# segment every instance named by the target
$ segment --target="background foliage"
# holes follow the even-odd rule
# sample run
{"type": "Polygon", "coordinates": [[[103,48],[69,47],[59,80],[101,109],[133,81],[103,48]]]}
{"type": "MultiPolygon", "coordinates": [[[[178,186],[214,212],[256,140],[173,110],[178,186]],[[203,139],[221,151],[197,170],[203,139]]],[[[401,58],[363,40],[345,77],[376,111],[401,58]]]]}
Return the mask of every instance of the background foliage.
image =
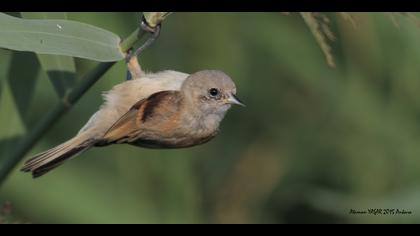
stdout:
{"type": "MultiPolygon", "coordinates": [[[[419,46],[420,31],[410,19],[397,17],[398,27],[383,13],[361,13],[353,15],[357,23],[356,27],[348,20],[330,13],[330,27],[336,38],[329,45],[334,56],[336,69],[328,67],[325,56],[302,18],[299,14],[261,13],[174,13],[164,23],[160,39],[139,58],[143,68],[149,71],[172,69],[189,73],[204,69],[221,69],[235,79],[239,95],[248,106],[244,109],[235,106],[223,121],[220,135],[208,144],[187,149],[173,150],[148,150],[125,145],[118,145],[91,150],[36,181],[16,169],[0,189],[0,203],[10,202],[14,208],[11,213],[16,221],[39,223],[295,223],[299,222],[388,223],[393,222],[412,223],[420,221],[420,143],[419,46]],[[351,215],[350,209],[361,211],[371,208],[387,208],[411,211],[410,215],[351,215]]],[[[34,54],[0,50],[0,158],[6,158],[16,140],[23,136],[54,106],[58,96],[34,54]]],[[[30,155],[59,144],[75,134],[101,104],[100,94],[125,79],[126,70],[123,62],[119,62],[40,140],[30,155]]],[[[139,13],[68,13],[66,18],[94,25],[124,36],[137,27],[139,13]]],[[[76,76],[74,83],[93,66],[95,62],[75,58],[76,76]]]]}

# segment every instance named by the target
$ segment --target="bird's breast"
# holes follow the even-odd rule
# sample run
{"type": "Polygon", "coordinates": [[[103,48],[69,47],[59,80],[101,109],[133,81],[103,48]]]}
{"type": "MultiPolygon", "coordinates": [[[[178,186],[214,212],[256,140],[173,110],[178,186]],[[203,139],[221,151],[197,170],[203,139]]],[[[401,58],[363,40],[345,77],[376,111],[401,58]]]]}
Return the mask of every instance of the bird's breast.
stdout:
{"type": "Polygon", "coordinates": [[[204,135],[200,135],[178,136],[176,135],[172,137],[155,137],[157,138],[149,137],[148,138],[144,137],[140,138],[130,143],[132,145],[148,148],[165,149],[181,148],[185,148],[203,144],[209,141],[217,135],[217,131],[212,133],[204,135]]]}

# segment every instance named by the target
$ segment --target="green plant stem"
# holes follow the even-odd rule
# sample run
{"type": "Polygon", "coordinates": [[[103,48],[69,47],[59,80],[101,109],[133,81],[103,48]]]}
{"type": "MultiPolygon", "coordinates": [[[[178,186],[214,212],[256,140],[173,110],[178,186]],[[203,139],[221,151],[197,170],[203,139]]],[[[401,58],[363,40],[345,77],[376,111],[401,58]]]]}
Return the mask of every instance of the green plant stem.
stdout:
{"type": "MultiPolygon", "coordinates": [[[[60,100],[60,102],[50,111],[46,117],[42,120],[21,140],[8,157],[2,157],[3,160],[0,161],[0,186],[4,181],[8,175],[24,156],[49,129],[76,103],[88,89],[106,73],[116,62],[105,62],[97,65],[92,71],[88,73],[81,79],[79,84],[60,100]]],[[[125,39],[121,44],[121,49],[124,53],[133,46],[145,33],[144,31],[138,28],[125,39]]]]}

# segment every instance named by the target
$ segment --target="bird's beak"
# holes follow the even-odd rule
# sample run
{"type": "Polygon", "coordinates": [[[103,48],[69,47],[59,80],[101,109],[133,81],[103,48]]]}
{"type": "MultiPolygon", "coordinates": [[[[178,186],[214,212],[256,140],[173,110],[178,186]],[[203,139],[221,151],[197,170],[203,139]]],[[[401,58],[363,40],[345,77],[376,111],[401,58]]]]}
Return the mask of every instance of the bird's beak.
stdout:
{"type": "Polygon", "coordinates": [[[231,96],[227,99],[227,103],[230,104],[235,104],[245,107],[245,106],[235,94],[231,94],[231,96]]]}

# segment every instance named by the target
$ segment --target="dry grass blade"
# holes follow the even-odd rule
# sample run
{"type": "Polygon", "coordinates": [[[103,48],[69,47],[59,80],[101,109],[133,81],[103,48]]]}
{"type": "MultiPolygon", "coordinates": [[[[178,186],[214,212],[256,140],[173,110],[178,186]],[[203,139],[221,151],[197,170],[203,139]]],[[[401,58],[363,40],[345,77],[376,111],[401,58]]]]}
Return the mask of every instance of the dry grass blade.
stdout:
{"type": "Polygon", "coordinates": [[[339,12],[338,14],[345,20],[349,21],[355,29],[356,27],[357,29],[358,25],[356,21],[351,13],[345,12],[339,12]]]}
{"type": "Polygon", "coordinates": [[[325,35],[328,39],[328,40],[333,41],[337,40],[336,39],[335,35],[333,33],[329,27],[326,23],[321,23],[321,28],[325,35]]]}
{"type": "Polygon", "coordinates": [[[405,12],[403,13],[399,13],[402,14],[404,16],[405,16],[410,20],[418,26],[416,27],[420,27],[420,19],[415,15],[413,14],[415,13],[405,12]]]}
{"type": "Polygon", "coordinates": [[[395,26],[396,28],[400,29],[399,19],[396,18],[398,17],[396,17],[398,13],[392,12],[388,13],[386,13],[390,18],[392,22],[395,26]]]}
{"type": "Polygon", "coordinates": [[[335,63],[334,58],[331,51],[331,47],[328,45],[327,40],[328,39],[334,38],[331,31],[329,29],[325,32],[326,25],[323,28],[323,24],[318,22],[318,21],[315,16],[314,13],[308,12],[301,12],[301,14],[305,22],[308,26],[311,31],[324,54],[327,62],[328,66],[335,68],[335,63]]]}
{"type": "Polygon", "coordinates": [[[406,12],[391,12],[389,13],[384,13],[387,14],[396,28],[400,29],[400,18],[398,18],[402,16],[405,17],[410,21],[415,24],[416,24],[417,27],[420,27],[420,20],[414,13],[406,12]]]}

